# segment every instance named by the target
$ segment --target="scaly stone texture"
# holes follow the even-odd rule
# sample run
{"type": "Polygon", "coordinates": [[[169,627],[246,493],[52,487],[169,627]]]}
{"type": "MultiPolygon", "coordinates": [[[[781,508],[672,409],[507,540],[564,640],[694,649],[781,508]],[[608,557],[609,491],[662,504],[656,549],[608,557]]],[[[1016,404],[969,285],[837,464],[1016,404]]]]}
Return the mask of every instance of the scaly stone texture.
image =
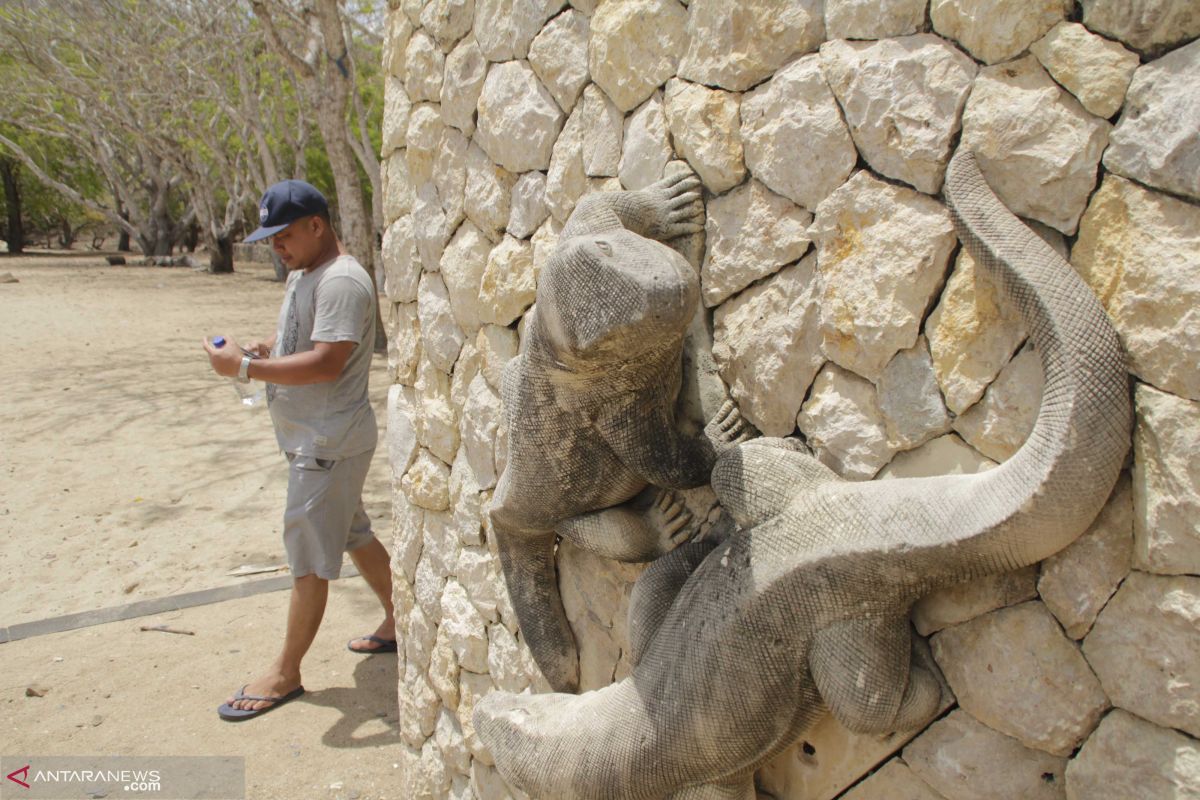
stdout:
{"type": "MultiPolygon", "coordinates": [[[[913,607],[911,616],[917,631],[923,635],[929,635],[943,629],[966,622],[989,612],[1034,599],[1037,595],[1037,570],[1032,566],[1014,572],[985,576],[931,593],[922,598],[913,607]]],[[[977,469],[969,466],[959,472],[968,474],[989,468],[995,464],[984,459],[977,469]]],[[[929,474],[955,474],[952,469],[929,474]]],[[[889,466],[897,465],[899,458],[889,466]]]]}
{"type": "Polygon", "coordinates": [[[1030,46],[1030,50],[1057,82],[1073,94],[1090,114],[1107,119],[1121,108],[1131,79],[1140,62],[1136,54],[1127,50],[1119,44],[1092,33],[1079,23],[1059,22],[1041,39],[1030,46]]]}
{"type": "Polygon", "coordinates": [[[724,192],[741,182],[746,173],[739,125],[740,96],[725,91],[710,89],[702,85],[673,79],[667,83],[664,95],[666,118],[678,152],[686,159],[712,193],[724,192]]]}
{"type": "Polygon", "coordinates": [[[958,42],[975,57],[987,64],[994,64],[1017,56],[1065,17],[1074,4],[1068,0],[931,0],[930,15],[934,30],[941,35],[958,42]]]}
{"type": "Polygon", "coordinates": [[[1200,458],[1200,403],[1185,400],[1143,384],[1137,387],[1135,397],[1137,419],[1134,440],[1133,506],[1134,556],[1137,567],[1151,572],[1173,574],[1199,574],[1200,567],[1200,458]]]}
{"type": "Polygon", "coordinates": [[[827,39],[881,39],[917,33],[924,28],[928,0],[825,0],[824,13],[827,39]]]}
{"type": "Polygon", "coordinates": [[[609,0],[599,6],[591,19],[591,36],[588,49],[588,64],[592,78],[624,113],[638,106],[675,74],[687,44],[687,11],[675,0],[609,0]]]}
{"type": "Polygon", "coordinates": [[[1141,800],[1178,800],[1200,798],[1200,742],[1175,731],[1157,726],[1117,708],[1106,716],[1095,733],[1068,765],[1066,772],[1066,792],[1068,800],[1086,800],[1090,798],[1137,798],[1141,800]]]}
{"type": "Polygon", "coordinates": [[[1119,40],[1135,49],[1154,56],[1200,34],[1200,11],[1192,0],[1082,0],[1084,25],[1096,32],[1119,40]]]}
{"type": "Polygon", "coordinates": [[[526,62],[511,61],[491,67],[488,73],[478,103],[478,128],[475,139],[497,164],[512,172],[547,169],[555,140],[562,126],[564,116],[552,96],[526,62]]]}

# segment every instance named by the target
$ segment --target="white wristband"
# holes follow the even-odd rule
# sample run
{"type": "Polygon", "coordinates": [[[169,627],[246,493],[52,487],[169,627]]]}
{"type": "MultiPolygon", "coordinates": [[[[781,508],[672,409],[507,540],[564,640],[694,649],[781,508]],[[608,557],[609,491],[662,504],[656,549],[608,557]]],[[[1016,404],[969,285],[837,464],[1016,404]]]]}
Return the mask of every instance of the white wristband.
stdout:
{"type": "Polygon", "coordinates": [[[243,382],[249,382],[248,369],[252,360],[249,355],[243,355],[238,373],[238,379],[243,382]]]}

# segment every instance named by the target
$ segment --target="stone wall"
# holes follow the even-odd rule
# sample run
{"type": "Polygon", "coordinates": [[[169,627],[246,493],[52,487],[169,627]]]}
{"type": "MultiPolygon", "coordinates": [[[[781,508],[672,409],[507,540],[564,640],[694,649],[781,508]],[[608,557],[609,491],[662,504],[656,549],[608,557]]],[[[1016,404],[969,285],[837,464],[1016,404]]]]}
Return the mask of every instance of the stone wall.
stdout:
{"type": "MultiPolygon", "coordinates": [[[[952,149],[968,145],[1002,199],[1073,263],[1108,308],[1129,352],[1137,418],[1130,468],[1092,528],[1072,546],[1039,566],[928,596],[912,614],[956,699],[927,729],[881,738],[852,736],[828,718],[758,776],[761,795],[777,799],[1200,797],[1200,617],[1200,90],[1200,8],[1189,0],[570,0],[393,0],[387,23],[384,145],[386,320],[390,343],[389,448],[396,479],[393,557],[401,650],[399,692],[404,749],[400,798],[513,797],[470,725],[473,707],[490,690],[544,689],[525,649],[500,574],[485,512],[506,452],[498,417],[500,369],[517,350],[539,271],[570,211],[584,193],[641,188],[659,178],[672,160],[685,159],[706,186],[707,234],[695,249],[705,307],[689,348],[692,383],[727,390],[764,434],[801,436],[836,472],[857,480],[985,470],[1011,456],[1031,428],[1043,380],[1020,324],[958,244],[939,192],[952,149]]],[[[616,564],[564,546],[559,552],[561,590],[581,647],[584,689],[602,686],[627,673],[625,607],[639,566],[616,564]]],[[[710,518],[712,495],[689,496],[697,521],[710,518]]],[[[685,409],[694,417],[712,404],[701,391],[685,409]]]]}

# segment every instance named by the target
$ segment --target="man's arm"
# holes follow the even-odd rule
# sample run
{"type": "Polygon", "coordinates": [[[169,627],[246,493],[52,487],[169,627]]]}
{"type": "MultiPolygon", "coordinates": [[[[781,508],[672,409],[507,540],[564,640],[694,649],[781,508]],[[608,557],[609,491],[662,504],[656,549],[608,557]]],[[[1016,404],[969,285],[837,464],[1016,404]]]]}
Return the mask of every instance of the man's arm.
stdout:
{"type": "MultiPolygon", "coordinates": [[[[253,379],[281,385],[307,385],[335,380],[340,375],[356,344],[352,341],[314,342],[314,350],[268,359],[256,359],[250,362],[248,375],[253,379]]],[[[226,345],[221,348],[213,347],[208,340],[204,340],[204,347],[209,356],[214,372],[227,377],[237,377],[243,354],[241,349],[233,339],[226,337],[226,345]]]]}

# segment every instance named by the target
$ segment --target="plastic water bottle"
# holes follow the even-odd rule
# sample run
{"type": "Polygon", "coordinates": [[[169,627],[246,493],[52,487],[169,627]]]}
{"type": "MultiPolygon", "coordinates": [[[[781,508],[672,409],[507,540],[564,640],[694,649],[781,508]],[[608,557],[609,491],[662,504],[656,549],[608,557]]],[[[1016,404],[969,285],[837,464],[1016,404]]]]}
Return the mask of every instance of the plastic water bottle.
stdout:
{"type": "MultiPolygon", "coordinates": [[[[242,404],[248,407],[254,407],[262,405],[265,397],[265,386],[262,382],[250,380],[243,381],[235,376],[232,380],[236,393],[242,404]]],[[[226,340],[222,336],[217,336],[212,339],[213,346],[219,349],[225,346],[226,340]]],[[[253,359],[258,357],[247,352],[253,359]]]]}

